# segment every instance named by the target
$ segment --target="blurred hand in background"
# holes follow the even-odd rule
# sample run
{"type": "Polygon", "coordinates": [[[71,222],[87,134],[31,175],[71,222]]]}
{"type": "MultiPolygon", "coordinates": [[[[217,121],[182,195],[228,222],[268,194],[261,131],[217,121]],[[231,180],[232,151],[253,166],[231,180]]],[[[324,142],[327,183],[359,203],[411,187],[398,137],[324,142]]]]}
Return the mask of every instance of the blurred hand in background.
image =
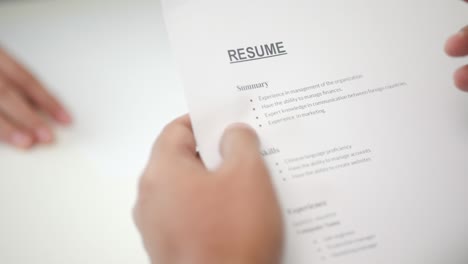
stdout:
{"type": "Polygon", "coordinates": [[[71,117],[61,104],[44,87],[31,73],[4,50],[0,48],[0,141],[4,142],[18,148],[27,149],[32,147],[37,144],[50,144],[54,139],[53,131],[47,121],[47,116],[64,125],[71,123],[71,117]]]}

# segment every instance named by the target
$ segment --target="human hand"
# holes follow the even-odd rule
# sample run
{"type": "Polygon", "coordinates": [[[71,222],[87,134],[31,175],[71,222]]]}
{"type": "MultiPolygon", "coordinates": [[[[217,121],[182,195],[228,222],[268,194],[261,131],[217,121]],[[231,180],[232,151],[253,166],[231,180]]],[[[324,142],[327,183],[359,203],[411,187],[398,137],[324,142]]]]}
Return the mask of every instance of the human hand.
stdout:
{"type": "Polygon", "coordinates": [[[54,138],[52,131],[45,120],[41,115],[41,112],[46,113],[60,123],[65,124],[69,124],[71,120],[70,116],[54,97],[49,94],[36,78],[2,49],[0,47],[0,140],[19,148],[25,149],[29,148],[38,143],[46,144],[52,142],[54,138]]]}
{"type": "MultiPolygon", "coordinates": [[[[467,26],[453,36],[447,41],[445,49],[448,55],[456,57],[460,57],[468,55],[468,26],[467,26]]],[[[460,88],[461,90],[468,91],[468,65],[465,65],[456,71],[454,77],[456,86],[460,88]]],[[[468,0],[465,0],[466,3],[468,0]]]]}
{"type": "Polygon", "coordinates": [[[178,264],[182,263],[225,264],[276,264],[280,262],[283,234],[282,217],[269,174],[259,150],[259,141],[253,130],[243,125],[234,125],[227,129],[221,144],[221,152],[224,160],[220,168],[212,172],[207,170],[197,155],[195,142],[189,117],[183,116],[166,127],[155,144],[150,161],[140,181],[138,200],[134,210],[135,221],[142,235],[145,246],[153,263],[178,264]]]}

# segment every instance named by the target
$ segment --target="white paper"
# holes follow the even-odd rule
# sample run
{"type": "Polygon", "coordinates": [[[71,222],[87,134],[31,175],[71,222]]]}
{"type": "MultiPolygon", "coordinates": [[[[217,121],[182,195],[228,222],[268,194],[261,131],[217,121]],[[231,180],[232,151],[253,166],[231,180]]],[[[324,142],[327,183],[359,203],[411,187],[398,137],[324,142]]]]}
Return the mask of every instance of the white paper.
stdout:
{"type": "Polygon", "coordinates": [[[443,44],[446,38],[467,22],[468,8],[462,1],[435,0],[431,1],[384,1],[242,0],[230,1],[208,0],[165,0],[163,4],[168,30],[181,72],[197,141],[203,160],[209,168],[215,168],[221,163],[217,145],[225,127],[234,122],[246,122],[256,129],[261,139],[263,152],[281,201],[286,223],[287,239],[284,263],[293,264],[320,263],[371,264],[468,263],[468,192],[468,97],[452,87],[452,71],[463,62],[451,60],[443,52],[443,44]]]}

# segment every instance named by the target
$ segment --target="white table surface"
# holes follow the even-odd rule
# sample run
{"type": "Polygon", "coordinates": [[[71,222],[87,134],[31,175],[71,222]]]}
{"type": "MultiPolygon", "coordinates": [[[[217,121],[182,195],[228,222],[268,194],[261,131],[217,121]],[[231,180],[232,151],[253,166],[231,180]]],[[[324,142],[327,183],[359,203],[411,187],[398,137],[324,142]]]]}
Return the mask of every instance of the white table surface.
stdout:
{"type": "Polygon", "coordinates": [[[0,144],[0,264],[32,263],[39,264],[87,264],[148,263],[137,232],[132,222],[131,211],[135,199],[137,178],[145,165],[152,142],[165,124],[173,118],[187,111],[180,82],[171,56],[158,1],[142,0],[75,0],[51,1],[0,1],[0,43],[29,66],[70,109],[76,121],[71,128],[58,128],[58,141],[54,146],[37,148],[30,152],[20,152],[0,144]]]}

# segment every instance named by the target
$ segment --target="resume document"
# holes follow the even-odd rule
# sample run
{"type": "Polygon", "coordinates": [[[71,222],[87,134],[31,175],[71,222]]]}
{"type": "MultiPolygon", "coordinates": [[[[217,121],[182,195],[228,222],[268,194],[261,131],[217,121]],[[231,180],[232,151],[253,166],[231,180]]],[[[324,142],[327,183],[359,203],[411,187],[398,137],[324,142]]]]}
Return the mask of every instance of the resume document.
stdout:
{"type": "Polygon", "coordinates": [[[286,240],[284,263],[291,264],[442,264],[468,264],[468,96],[454,89],[452,72],[467,61],[450,59],[443,53],[443,45],[448,36],[468,22],[468,7],[461,1],[434,0],[356,1],[278,0],[163,0],[164,13],[171,42],[184,84],[195,134],[201,156],[207,167],[214,170],[220,163],[219,142],[225,128],[233,122],[245,122],[257,131],[262,143],[262,154],[269,168],[281,205],[285,220],[286,240]]]}

